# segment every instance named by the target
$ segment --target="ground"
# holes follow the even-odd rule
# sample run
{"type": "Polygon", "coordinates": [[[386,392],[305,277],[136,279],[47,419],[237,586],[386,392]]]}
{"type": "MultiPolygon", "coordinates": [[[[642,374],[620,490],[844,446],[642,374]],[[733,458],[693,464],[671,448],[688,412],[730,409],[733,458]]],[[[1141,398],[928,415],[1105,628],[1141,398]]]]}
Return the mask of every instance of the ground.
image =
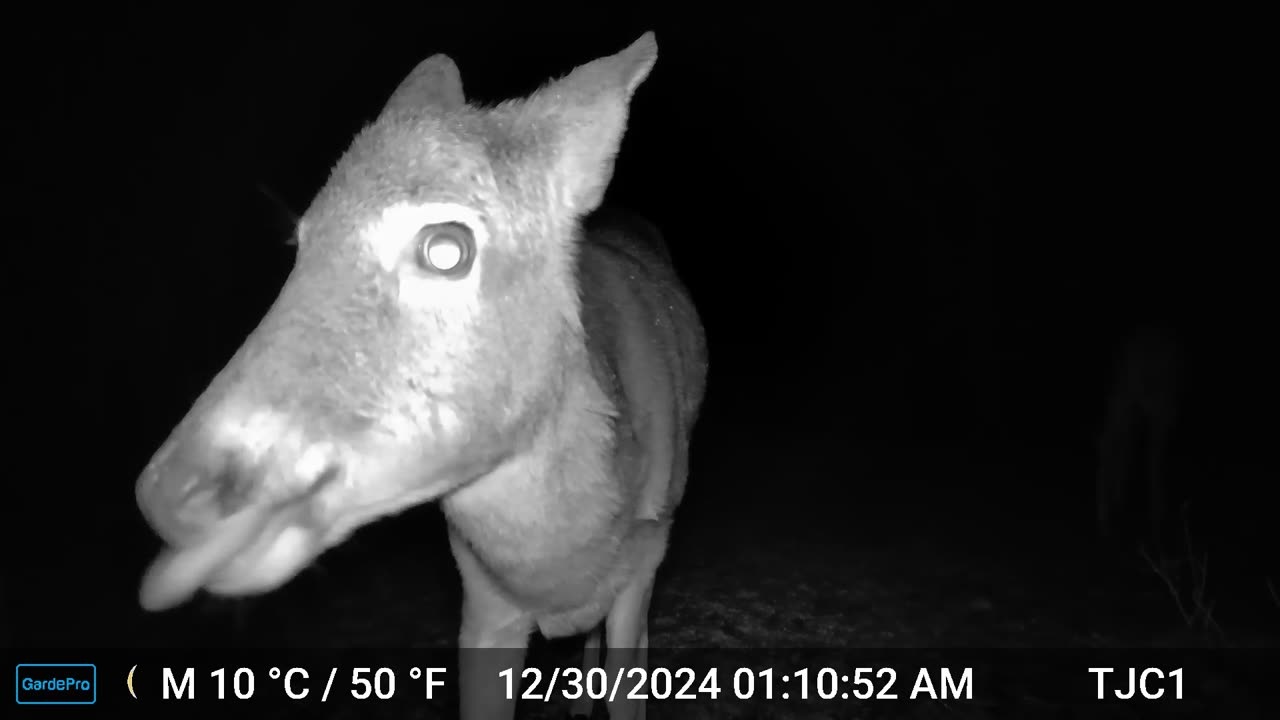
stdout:
{"type": "MultiPolygon", "coordinates": [[[[812,649],[978,648],[1275,647],[1280,627],[1280,604],[1269,593],[1265,568],[1237,561],[1227,545],[1209,551],[1212,576],[1201,605],[1215,604],[1211,622],[1201,622],[1179,610],[1166,579],[1183,592],[1184,611],[1193,615],[1194,576],[1172,564],[1162,578],[1135,548],[1101,543],[1092,538],[1087,491],[1051,492],[1067,473],[1081,473],[1080,462],[1066,462],[1030,473],[1024,463],[986,464],[928,453],[904,455],[893,463],[849,462],[842,475],[790,457],[792,478],[777,488],[717,497],[691,493],[675,534],[653,598],[650,638],[653,664],[676,666],[698,648],[800,648],[771,654],[774,665],[814,664],[812,649]],[[954,475],[953,489],[915,498],[894,490],[937,472],[954,475]],[[986,472],[985,497],[974,497],[962,480],[986,472]],[[862,492],[839,491],[840,483],[858,483],[877,476],[862,492]]],[[[438,510],[428,506],[368,527],[275,594],[234,602],[205,597],[163,616],[134,616],[131,632],[140,646],[191,647],[452,648],[458,622],[459,588],[438,510]]],[[[999,710],[980,703],[862,704],[816,699],[785,704],[669,701],[652,707],[651,717],[997,717],[999,710]]],[[[1233,706],[1214,705],[1214,717],[1251,717],[1248,681],[1224,671],[1212,679],[1219,697],[1234,697],[1233,706]]],[[[548,642],[535,638],[530,662],[543,667],[577,665],[581,639],[548,642]]],[[[526,702],[521,717],[563,717],[564,704],[526,702]]],[[[1015,684],[1001,688],[1028,708],[1053,702],[1015,684]]],[[[449,707],[444,699],[422,707],[416,717],[437,717],[449,707]]],[[[1199,716],[1205,706],[1161,709],[1162,716],[1199,716]]],[[[1126,717],[1124,707],[1080,716],[1126,717]]],[[[379,716],[376,706],[365,705],[360,716],[379,716]]],[[[752,472],[749,458],[734,471],[752,472]]]]}

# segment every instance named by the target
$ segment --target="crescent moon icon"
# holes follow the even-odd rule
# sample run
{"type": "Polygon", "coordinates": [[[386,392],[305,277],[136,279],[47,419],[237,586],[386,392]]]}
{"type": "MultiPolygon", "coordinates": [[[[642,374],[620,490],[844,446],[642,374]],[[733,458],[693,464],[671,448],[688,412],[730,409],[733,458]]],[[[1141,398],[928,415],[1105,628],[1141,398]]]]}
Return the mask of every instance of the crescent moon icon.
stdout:
{"type": "Polygon", "coordinates": [[[134,672],[137,666],[136,663],[130,670],[127,677],[127,686],[132,697],[136,700],[137,698],[133,685],[134,672]]]}

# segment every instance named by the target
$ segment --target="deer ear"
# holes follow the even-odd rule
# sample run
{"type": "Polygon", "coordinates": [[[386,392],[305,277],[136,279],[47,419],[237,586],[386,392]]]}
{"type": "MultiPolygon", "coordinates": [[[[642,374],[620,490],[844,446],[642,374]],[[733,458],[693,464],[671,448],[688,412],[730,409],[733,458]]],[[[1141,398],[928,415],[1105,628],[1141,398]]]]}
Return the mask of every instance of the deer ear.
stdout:
{"type": "Polygon", "coordinates": [[[530,113],[554,126],[551,175],[567,210],[579,215],[588,213],[599,206],[612,175],[614,162],[625,129],[630,101],[635,91],[651,70],[657,58],[657,46],[653,32],[647,32],[626,49],[614,55],[598,59],[577,68],[566,76],[542,88],[530,98],[527,108],[530,113]]]}
{"type": "Polygon", "coordinates": [[[443,113],[458,109],[465,104],[465,100],[458,68],[451,58],[443,54],[436,54],[421,62],[401,83],[394,92],[383,109],[384,114],[405,110],[416,110],[425,109],[443,113]]]}

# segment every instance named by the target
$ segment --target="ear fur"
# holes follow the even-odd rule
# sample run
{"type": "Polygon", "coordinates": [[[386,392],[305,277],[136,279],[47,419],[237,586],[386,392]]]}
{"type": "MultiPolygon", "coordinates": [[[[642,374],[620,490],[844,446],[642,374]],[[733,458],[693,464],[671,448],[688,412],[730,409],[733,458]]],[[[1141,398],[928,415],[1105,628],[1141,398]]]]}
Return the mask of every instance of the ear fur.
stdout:
{"type": "Polygon", "coordinates": [[[556,146],[552,151],[551,174],[565,208],[573,214],[584,215],[600,205],[613,172],[614,160],[624,133],[631,99],[635,91],[650,72],[657,59],[657,47],[654,34],[650,30],[618,54],[601,58],[578,67],[564,77],[544,87],[528,99],[526,107],[527,113],[556,125],[556,146]]]}
{"type": "Polygon", "coordinates": [[[459,70],[451,58],[443,54],[436,54],[419,63],[394,91],[384,107],[383,114],[409,110],[432,109],[440,113],[445,113],[461,108],[465,101],[459,70]]]}

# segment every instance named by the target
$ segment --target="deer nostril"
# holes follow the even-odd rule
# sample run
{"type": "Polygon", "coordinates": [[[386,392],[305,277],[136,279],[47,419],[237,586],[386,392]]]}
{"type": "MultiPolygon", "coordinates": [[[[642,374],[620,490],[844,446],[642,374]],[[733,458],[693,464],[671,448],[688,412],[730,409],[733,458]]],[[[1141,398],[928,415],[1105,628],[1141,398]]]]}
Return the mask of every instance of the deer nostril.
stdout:
{"type": "Polygon", "coordinates": [[[201,520],[209,516],[210,509],[220,504],[218,498],[219,493],[217,488],[210,483],[201,483],[197,481],[191,485],[187,491],[175,498],[171,509],[180,524],[184,526],[200,525],[201,520]]]}
{"type": "Polygon", "coordinates": [[[255,475],[240,457],[228,457],[221,465],[217,474],[206,483],[207,491],[210,495],[210,499],[224,515],[233,514],[249,502],[256,488],[255,475]]]}
{"type": "Polygon", "coordinates": [[[146,520],[161,537],[170,543],[179,545],[246,503],[253,480],[235,455],[188,438],[183,442],[168,445],[161,450],[139,478],[137,489],[138,503],[146,520]]]}

